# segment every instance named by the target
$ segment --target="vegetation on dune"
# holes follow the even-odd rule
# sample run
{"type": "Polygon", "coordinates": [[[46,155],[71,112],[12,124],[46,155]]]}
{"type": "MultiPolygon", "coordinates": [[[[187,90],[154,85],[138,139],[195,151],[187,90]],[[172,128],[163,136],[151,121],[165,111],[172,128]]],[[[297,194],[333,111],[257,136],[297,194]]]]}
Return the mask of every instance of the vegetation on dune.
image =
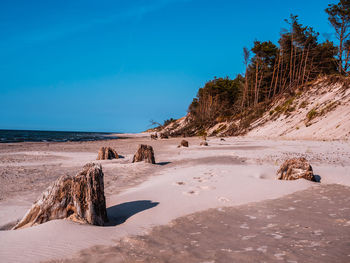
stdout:
{"type": "MultiPolygon", "coordinates": [[[[350,49],[350,40],[348,40],[350,20],[350,1],[341,1],[337,4],[329,5],[326,11],[338,37],[339,42],[337,46],[332,41],[319,42],[318,38],[319,34],[312,27],[302,25],[296,15],[291,15],[286,22],[288,29],[283,29],[277,45],[269,41],[255,41],[251,49],[243,48],[243,57],[246,68],[245,75],[238,75],[235,79],[223,78],[216,78],[206,83],[204,87],[199,89],[197,96],[190,105],[188,110],[192,124],[196,126],[201,130],[226,120],[238,120],[239,126],[234,127],[238,133],[247,130],[252,122],[260,117],[268,110],[271,115],[283,113],[289,114],[297,108],[293,103],[298,90],[321,76],[336,74],[348,75],[349,69],[348,61],[350,49]],[[273,110],[269,109],[273,101],[282,96],[287,97],[284,104],[277,107],[273,110]]],[[[305,107],[304,103],[301,107],[305,107]]]]}
{"type": "Polygon", "coordinates": [[[197,97],[193,99],[193,101],[189,107],[189,111],[191,114],[194,123],[199,126],[204,126],[211,125],[218,121],[222,121],[239,112],[240,108],[239,99],[241,96],[243,82],[243,78],[239,75],[236,79],[232,80],[228,78],[214,78],[214,80],[207,82],[204,87],[199,89],[197,97]]]}
{"type": "MultiPolygon", "coordinates": [[[[181,130],[172,135],[180,135],[185,133],[189,135],[196,135],[203,134],[209,128],[218,123],[227,121],[231,123],[215,130],[213,134],[226,130],[226,135],[233,135],[243,133],[249,129],[251,124],[268,111],[272,118],[283,113],[287,115],[296,110],[298,105],[294,105],[294,99],[301,94],[306,87],[321,76],[333,76],[338,79],[349,74],[350,34],[350,1],[340,0],[338,4],[330,4],[325,11],[328,15],[328,19],[335,31],[337,43],[327,40],[319,43],[319,33],[309,26],[305,26],[300,23],[297,15],[290,15],[290,18],[285,20],[288,29],[282,29],[279,41],[275,44],[270,41],[254,41],[252,49],[243,48],[243,59],[245,66],[245,71],[244,75],[239,74],[235,79],[226,78],[215,78],[207,82],[198,92],[188,109],[188,124],[181,130]],[[281,97],[285,97],[285,103],[270,110],[274,102],[281,97]]],[[[307,117],[311,121],[317,114],[310,112],[307,117]]],[[[307,102],[303,102],[298,108],[304,108],[307,102]]],[[[172,120],[164,123],[163,127],[172,122],[172,120]]]]}

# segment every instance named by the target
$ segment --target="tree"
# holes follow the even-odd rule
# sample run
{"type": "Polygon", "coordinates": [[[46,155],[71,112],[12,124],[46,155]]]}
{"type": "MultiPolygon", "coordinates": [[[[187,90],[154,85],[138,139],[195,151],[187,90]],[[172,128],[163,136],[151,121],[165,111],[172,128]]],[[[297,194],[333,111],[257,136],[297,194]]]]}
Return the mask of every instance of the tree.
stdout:
{"type": "Polygon", "coordinates": [[[259,41],[255,41],[253,46],[252,51],[255,55],[252,59],[252,64],[251,66],[255,73],[254,82],[254,105],[257,105],[261,98],[263,101],[266,97],[268,92],[267,90],[270,86],[271,81],[273,73],[275,63],[278,52],[277,46],[270,41],[261,42],[259,41]]]}
{"type": "Polygon", "coordinates": [[[348,44],[347,40],[349,39],[350,33],[349,31],[350,27],[350,0],[340,0],[338,4],[330,4],[328,8],[325,10],[328,15],[328,19],[334,29],[336,33],[336,37],[339,41],[338,52],[338,71],[342,74],[346,74],[346,70],[348,67],[348,54],[347,50],[348,48],[348,44]],[[344,59],[344,51],[346,51],[345,54],[345,61],[344,59]]]}
{"type": "Polygon", "coordinates": [[[232,80],[227,77],[225,78],[216,78],[206,83],[204,87],[199,89],[196,99],[195,97],[188,110],[192,117],[195,122],[202,126],[215,122],[216,118],[221,117],[228,117],[233,115],[240,110],[241,102],[240,100],[243,83],[243,78],[240,74],[234,79],[232,80]]]}
{"type": "Polygon", "coordinates": [[[242,101],[242,109],[243,109],[245,105],[246,99],[248,92],[248,66],[250,58],[250,52],[245,46],[243,49],[244,60],[245,68],[245,78],[243,94],[242,101]]]}

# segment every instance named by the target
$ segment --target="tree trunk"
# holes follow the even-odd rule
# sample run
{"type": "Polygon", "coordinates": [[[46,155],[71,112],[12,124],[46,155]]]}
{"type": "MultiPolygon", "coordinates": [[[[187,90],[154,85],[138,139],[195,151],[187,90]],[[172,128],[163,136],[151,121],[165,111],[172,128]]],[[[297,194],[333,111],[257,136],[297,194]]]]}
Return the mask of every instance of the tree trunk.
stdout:
{"type": "Polygon", "coordinates": [[[256,105],[257,98],[257,94],[258,78],[258,64],[259,66],[258,61],[258,60],[257,58],[256,65],[256,73],[255,84],[254,101],[254,105],[256,105]]]}

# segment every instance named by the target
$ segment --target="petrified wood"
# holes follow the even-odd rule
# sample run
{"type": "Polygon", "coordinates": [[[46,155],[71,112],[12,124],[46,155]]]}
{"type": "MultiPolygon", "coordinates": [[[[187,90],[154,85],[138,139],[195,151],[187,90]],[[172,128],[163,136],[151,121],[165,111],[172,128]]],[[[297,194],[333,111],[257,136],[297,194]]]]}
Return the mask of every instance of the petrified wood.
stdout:
{"type": "Polygon", "coordinates": [[[140,144],[138,149],[133,158],[133,163],[136,162],[146,161],[144,162],[155,164],[155,160],[154,153],[152,146],[140,144]]]}
{"type": "Polygon", "coordinates": [[[119,157],[119,156],[115,150],[113,148],[109,147],[101,147],[99,150],[97,158],[97,160],[101,160],[114,159],[118,159],[119,157]]]}
{"type": "Polygon", "coordinates": [[[169,138],[168,134],[164,133],[161,133],[160,136],[161,139],[168,139],[169,138]]]}
{"type": "Polygon", "coordinates": [[[179,143],[181,144],[177,147],[189,147],[189,144],[187,140],[183,140],[179,143]]]}
{"type": "Polygon", "coordinates": [[[104,223],[108,221],[105,201],[103,176],[102,168],[100,164],[89,163],[84,166],[82,171],[74,176],[65,175],[56,180],[51,186],[49,186],[39,199],[35,202],[23,218],[13,229],[23,228],[44,223],[51,220],[68,218],[73,221],[96,225],[104,225],[104,223]]]}
{"type": "Polygon", "coordinates": [[[281,166],[277,172],[278,177],[277,178],[277,179],[282,180],[296,180],[302,178],[312,181],[316,182],[316,179],[313,173],[313,170],[311,166],[307,161],[305,158],[301,157],[299,158],[294,158],[286,160],[281,166]]]}
{"type": "Polygon", "coordinates": [[[156,140],[158,137],[157,133],[153,134],[151,134],[151,139],[152,139],[156,140]]]}

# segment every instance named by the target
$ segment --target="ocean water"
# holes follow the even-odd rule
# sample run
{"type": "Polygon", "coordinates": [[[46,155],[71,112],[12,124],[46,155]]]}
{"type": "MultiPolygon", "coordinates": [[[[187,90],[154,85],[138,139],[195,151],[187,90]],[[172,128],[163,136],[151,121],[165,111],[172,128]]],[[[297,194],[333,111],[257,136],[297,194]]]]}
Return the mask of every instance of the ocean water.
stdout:
{"type": "Polygon", "coordinates": [[[111,133],[95,132],[81,132],[59,131],[45,131],[23,130],[0,130],[0,143],[19,142],[55,142],[78,141],[91,141],[111,139],[116,139],[119,138],[115,136],[111,136],[111,133]]]}

